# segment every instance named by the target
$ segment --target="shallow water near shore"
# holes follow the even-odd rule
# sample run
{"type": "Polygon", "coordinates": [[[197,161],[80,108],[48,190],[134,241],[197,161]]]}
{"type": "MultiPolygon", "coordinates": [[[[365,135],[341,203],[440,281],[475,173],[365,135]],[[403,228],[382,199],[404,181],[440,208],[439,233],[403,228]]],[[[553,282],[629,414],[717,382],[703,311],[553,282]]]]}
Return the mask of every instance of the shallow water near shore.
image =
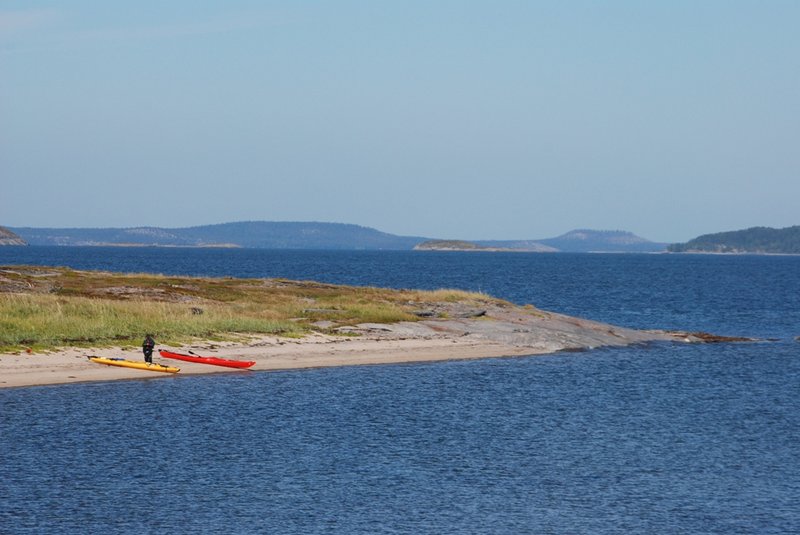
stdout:
{"type": "Polygon", "coordinates": [[[766,343],[686,346],[669,344],[522,358],[194,377],[0,390],[0,479],[5,487],[0,505],[0,526],[11,532],[103,533],[108,532],[449,533],[794,533],[800,525],[800,342],[800,257],[645,255],[552,255],[485,253],[346,252],[0,247],[0,264],[68,265],[74,268],[221,276],[278,277],[375,286],[479,290],[523,304],[630,327],[687,329],[777,339],[766,343]]]}

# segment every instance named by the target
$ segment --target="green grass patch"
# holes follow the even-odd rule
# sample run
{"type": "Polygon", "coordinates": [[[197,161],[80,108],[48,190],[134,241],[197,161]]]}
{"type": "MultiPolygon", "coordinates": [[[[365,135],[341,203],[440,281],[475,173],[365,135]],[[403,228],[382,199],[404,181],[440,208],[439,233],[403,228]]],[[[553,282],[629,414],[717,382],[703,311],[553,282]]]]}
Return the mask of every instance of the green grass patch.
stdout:
{"type": "Polygon", "coordinates": [[[81,297],[61,297],[50,295],[0,295],[0,349],[11,350],[24,347],[49,348],[62,346],[97,347],[110,345],[139,344],[145,333],[152,333],[161,341],[186,341],[192,339],[227,339],[238,333],[287,335],[301,333],[304,329],[295,322],[257,314],[252,311],[217,305],[205,306],[202,314],[193,314],[190,306],[178,303],[97,299],[81,297]]]}

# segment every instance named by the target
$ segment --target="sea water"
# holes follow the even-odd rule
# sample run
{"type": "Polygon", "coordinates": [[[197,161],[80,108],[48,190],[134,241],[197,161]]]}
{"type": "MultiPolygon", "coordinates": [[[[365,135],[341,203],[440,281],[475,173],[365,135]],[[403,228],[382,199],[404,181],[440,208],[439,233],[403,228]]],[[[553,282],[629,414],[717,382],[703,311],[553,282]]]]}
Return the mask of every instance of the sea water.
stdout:
{"type": "Polygon", "coordinates": [[[684,346],[669,344],[520,358],[277,372],[254,372],[0,390],[0,533],[9,533],[563,533],[796,533],[800,531],[800,341],[800,258],[768,256],[519,254],[491,253],[260,251],[234,250],[0,247],[0,264],[64,265],[84,269],[199,275],[309,279],[333,283],[410,288],[463,288],[550,310],[631,327],[684,329],[763,338],[757,343],[684,346]]]}

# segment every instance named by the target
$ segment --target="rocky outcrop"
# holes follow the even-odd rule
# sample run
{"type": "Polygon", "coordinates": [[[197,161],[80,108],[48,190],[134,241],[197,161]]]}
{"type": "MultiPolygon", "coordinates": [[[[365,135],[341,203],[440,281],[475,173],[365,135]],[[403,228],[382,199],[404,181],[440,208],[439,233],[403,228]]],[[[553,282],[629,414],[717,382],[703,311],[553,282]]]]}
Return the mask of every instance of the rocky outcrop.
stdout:
{"type": "Polygon", "coordinates": [[[337,328],[339,332],[383,339],[469,339],[479,342],[500,344],[513,348],[530,349],[532,353],[548,353],[560,351],[577,351],[603,347],[616,347],[657,342],[701,343],[746,342],[755,339],[740,337],[727,337],[699,332],[695,333],[659,330],[636,330],[545,311],[530,306],[522,307],[510,305],[505,306],[488,304],[470,309],[461,304],[435,303],[427,306],[416,313],[422,320],[389,324],[370,323],[337,328]]]}
{"type": "Polygon", "coordinates": [[[0,226],[0,246],[11,245],[28,245],[25,241],[17,235],[4,227],[0,226]]]}

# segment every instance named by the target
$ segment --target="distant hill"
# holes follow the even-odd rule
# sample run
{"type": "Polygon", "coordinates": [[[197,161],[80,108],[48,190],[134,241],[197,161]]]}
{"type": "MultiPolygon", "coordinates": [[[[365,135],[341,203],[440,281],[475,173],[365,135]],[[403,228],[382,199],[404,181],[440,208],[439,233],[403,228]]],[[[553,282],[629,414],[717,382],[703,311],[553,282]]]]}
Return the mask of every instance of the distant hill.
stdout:
{"type": "Polygon", "coordinates": [[[743,230],[725,232],[703,235],[681,244],[673,244],[668,247],[669,252],[741,253],[800,254],[800,225],[778,229],[767,227],[754,227],[743,230]]]}
{"type": "Polygon", "coordinates": [[[649,241],[630,232],[615,230],[608,231],[599,230],[577,229],[555,238],[540,240],[538,241],[543,244],[557,249],[563,252],[661,252],[666,250],[667,244],[649,241]]]}
{"type": "Polygon", "coordinates": [[[0,226],[0,246],[15,245],[27,245],[27,243],[19,236],[5,227],[0,226]]]}
{"type": "Polygon", "coordinates": [[[401,250],[409,250],[427,238],[397,236],[366,227],[349,224],[309,222],[262,222],[240,222],[182,228],[139,227],[135,228],[17,228],[13,230],[32,245],[62,245],[66,246],[121,245],[187,246],[198,247],[230,247],[282,249],[401,250]]]}
{"type": "Polygon", "coordinates": [[[666,250],[666,244],[653,242],[640,237],[632,233],[623,231],[609,231],[580,229],[574,230],[555,238],[543,239],[532,241],[480,241],[475,243],[486,246],[503,247],[541,252],[661,252],[666,250]]]}

